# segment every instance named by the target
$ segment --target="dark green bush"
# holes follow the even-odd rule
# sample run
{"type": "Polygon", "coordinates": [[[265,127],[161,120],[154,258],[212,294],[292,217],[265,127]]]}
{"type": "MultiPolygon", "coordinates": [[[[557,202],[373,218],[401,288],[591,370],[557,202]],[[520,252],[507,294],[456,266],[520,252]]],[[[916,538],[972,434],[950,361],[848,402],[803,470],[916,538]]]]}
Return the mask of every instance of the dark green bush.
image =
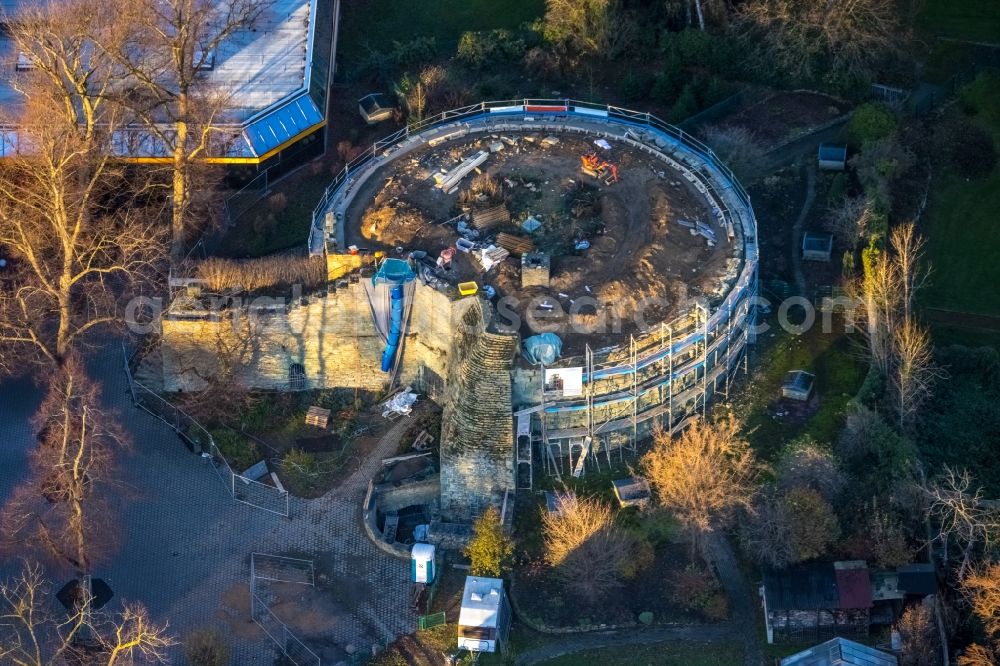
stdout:
{"type": "Polygon", "coordinates": [[[261,456],[255,442],[236,432],[226,429],[218,429],[211,432],[216,445],[235,473],[241,473],[261,460],[261,456]]]}
{"type": "Polygon", "coordinates": [[[437,54],[437,47],[436,40],[432,37],[418,37],[405,42],[394,41],[390,57],[393,63],[399,67],[425,64],[434,59],[437,54]]]}
{"type": "Polygon", "coordinates": [[[456,55],[458,60],[474,67],[480,68],[488,64],[494,64],[500,62],[509,62],[522,59],[527,51],[528,46],[524,38],[509,30],[501,29],[489,30],[491,31],[466,32],[461,35],[456,55]]]}
{"type": "Polygon", "coordinates": [[[866,104],[857,108],[848,123],[847,129],[848,135],[853,145],[863,148],[889,136],[894,133],[898,125],[896,117],[893,112],[888,106],[881,104],[866,104]]]}
{"type": "Polygon", "coordinates": [[[653,79],[650,75],[629,70],[625,77],[622,79],[619,88],[620,94],[624,102],[634,102],[642,100],[648,96],[653,83],[653,79]]]}

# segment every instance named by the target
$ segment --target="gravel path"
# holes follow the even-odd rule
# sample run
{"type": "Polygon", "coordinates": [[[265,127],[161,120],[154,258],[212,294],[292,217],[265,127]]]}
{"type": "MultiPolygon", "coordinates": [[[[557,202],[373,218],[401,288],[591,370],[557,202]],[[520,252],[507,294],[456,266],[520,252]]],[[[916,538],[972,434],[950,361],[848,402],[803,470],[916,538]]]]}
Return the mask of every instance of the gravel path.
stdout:
{"type": "Polygon", "coordinates": [[[803,297],[806,293],[806,282],[802,267],[802,238],[804,223],[815,201],[816,189],[816,168],[810,164],[806,169],[806,194],[798,216],[792,228],[792,236],[790,246],[792,263],[797,294],[803,297]]]}

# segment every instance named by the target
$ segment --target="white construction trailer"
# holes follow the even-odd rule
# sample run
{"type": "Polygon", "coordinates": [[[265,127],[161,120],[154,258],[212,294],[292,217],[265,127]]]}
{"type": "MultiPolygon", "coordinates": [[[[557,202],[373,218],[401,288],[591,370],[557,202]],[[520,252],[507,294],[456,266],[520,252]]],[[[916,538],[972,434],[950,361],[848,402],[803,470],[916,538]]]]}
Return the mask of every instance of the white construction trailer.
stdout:
{"type": "Polygon", "coordinates": [[[459,617],[458,638],[458,648],[476,652],[496,652],[507,637],[511,620],[511,609],[504,590],[502,579],[468,576],[466,580],[459,617]]]}

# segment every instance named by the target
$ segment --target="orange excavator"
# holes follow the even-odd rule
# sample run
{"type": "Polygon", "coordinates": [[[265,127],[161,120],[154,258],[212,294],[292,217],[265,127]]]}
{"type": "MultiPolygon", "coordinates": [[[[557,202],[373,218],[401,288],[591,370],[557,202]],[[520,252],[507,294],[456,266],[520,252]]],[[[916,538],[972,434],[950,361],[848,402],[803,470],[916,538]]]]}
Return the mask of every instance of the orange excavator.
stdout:
{"type": "Polygon", "coordinates": [[[586,174],[598,179],[608,185],[618,182],[618,173],[617,166],[609,162],[603,160],[595,153],[590,153],[581,156],[582,166],[582,171],[586,174]]]}

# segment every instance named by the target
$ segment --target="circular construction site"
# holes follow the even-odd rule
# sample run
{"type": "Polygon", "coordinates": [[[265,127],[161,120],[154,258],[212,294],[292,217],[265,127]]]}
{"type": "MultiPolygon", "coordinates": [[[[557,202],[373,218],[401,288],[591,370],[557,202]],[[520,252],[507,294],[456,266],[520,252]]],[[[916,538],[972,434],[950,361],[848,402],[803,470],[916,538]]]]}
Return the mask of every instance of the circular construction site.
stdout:
{"type": "Polygon", "coordinates": [[[742,229],[727,222],[722,208],[690,174],[629,143],[566,129],[524,127],[470,134],[440,142],[430,141],[380,165],[356,190],[344,216],[345,244],[363,251],[413,258],[423,280],[453,286],[473,282],[500,304],[497,326],[512,326],[525,337],[546,330],[560,336],[565,354],[583,353],[587,341],[600,335],[599,347],[623,342],[676,315],[693,298],[721,299],[736,278],[743,256],[742,229]]]}
{"type": "MultiPolygon", "coordinates": [[[[745,365],[747,345],[753,342],[758,259],[756,223],[749,199],[731,172],[706,145],[649,114],[580,102],[525,100],[519,103],[482,103],[444,114],[390,136],[350,164],[331,186],[318,207],[310,238],[311,253],[326,255],[331,271],[366,265],[352,260],[370,256],[405,259],[417,280],[416,289],[445,294],[460,313],[470,298],[479,299],[487,332],[497,333],[472,354],[468,339],[445,353],[449,364],[440,377],[465,377],[458,395],[469,412],[483,409],[480,398],[503,379],[508,335],[517,335],[520,349],[510,368],[510,391],[495,414],[515,413],[515,442],[510,470],[521,488],[522,467],[537,459],[546,469],[602,451],[635,444],[656,424],[676,430],[720,392],[728,394],[732,379],[745,365]]],[[[412,382],[434,394],[430,384],[416,372],[412,382]]],[[[469,451],[489,447],[467,442],[469,451]]]]}

